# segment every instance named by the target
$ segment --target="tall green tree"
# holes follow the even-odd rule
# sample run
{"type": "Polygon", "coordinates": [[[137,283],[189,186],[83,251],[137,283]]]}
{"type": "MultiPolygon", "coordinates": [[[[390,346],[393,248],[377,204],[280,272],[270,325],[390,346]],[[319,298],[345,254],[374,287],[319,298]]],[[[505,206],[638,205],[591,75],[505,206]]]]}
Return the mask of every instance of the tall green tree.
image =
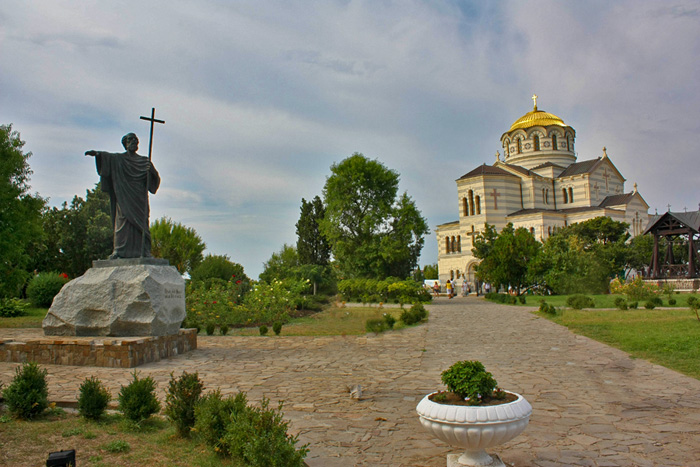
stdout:
{"type": "Polygon", "coordinates": [[[264,270],[259,276],[259,280],[269,283],[275,280],[285,280],[283,279],[294,277],[300,264],[297,250],[293,245],[284,244],[281,250],[273,253],[268,261],[264,263],[264,270]]]}
{"type": "Polygon", "coordinates": [[[106,259],[113,250],[113,229],[110,217],[109,196],[100,189],[98,182],[92,190],[87,190],[85,199],[75,195],[70,204],[64,202],[61,208],[54,207],[43,210],[42,223],[46,238],[40,249],[34,257],[34,268],[40,271],[54,271],[67,273],[71,277],[81,276],[91,266],[93,260],[106,259]]]}
{"type": "Polygon", "coordinates": [[[195,267],[191,273],[191,279],[193,282],[200,281],[205,281],[212,279],[226,282],[231,281],[244,284],[246,291],[250,281],[244,270],[243,266],[238,263],[232,262],[227,255],[216,255],[208,254],[199,265],[195,267]]]}
{"type": "Polygon", "coordinates": [[[321,233],[327,238],[342,275],[346,277],[385,278],[389,276],[407,278],[416,266],[424,241],[424,235],[429,232],[427,223],[407,193],[397,198],[399,174],[376,160],[370,160],[358,152],[331,167],[331,174],[327,179],[323,192],[326,214],[320,225],[321,233]]]}
{"type": "Polygon", "coordinates": [[[45,201],[37,195],[30,193],[29,179],[32,172],[28,163],[31,152],[24,153],[22,149],[25,143],[18,132],[12,130],[12,125],[0,125],[0,297],[15,296],[21,293],[23,286],[30,275],[28,271],[32,258],[32,252],[36,250],[43,236],[41,225],[41,214],[45,201]]]}
{"type": "Polygon", "coordinates": [[[151,239],[151,251],[154,257],[163,258],[168,259],[172,265],[176,267],[181,274],[186,272],[190,273],[203,261],[203,252],[206,247],[204,242],[194,228],[187,227],[180,223],[173,221],[169,218],[164,217],[153,222],[150,227],[151,239]]]}
{"type": "Polygon", "coordinates": [[[318,195],[313,200],[308,202],[302,198],[301,210],[300,217],[296,225],[296,233],[298,237],[296,248],[300,264],[309,265],[327,265],[330,260],[331,249],[329,244],[325,237],[321,234],[319,224],[325,215],[325,208],[322,201],[318,195]]]}
{"type": "Polygon", "coordinates": [[[496,288],[512,286],[518,292],[529,284],[528,279],[528,266],[539,254],[541,245],[528,230],[522,227],[515,229],[512,223],[508,223],[504,228],[495,238],[491,237],[494,230],[487,227],[484,232],[476,237],[473,250],[474,255],[482,261],[476,267],[476,274],[479,279],[493,284],[496,288]]]}
{"type": "Polygon", "coordinates": [[[423,274],[425,279],[433,279],[437,280],[439,276],[438,273],[438,265],[439,264],[435,263],[430,265],[426,265],[423,270],[423,274]]]}

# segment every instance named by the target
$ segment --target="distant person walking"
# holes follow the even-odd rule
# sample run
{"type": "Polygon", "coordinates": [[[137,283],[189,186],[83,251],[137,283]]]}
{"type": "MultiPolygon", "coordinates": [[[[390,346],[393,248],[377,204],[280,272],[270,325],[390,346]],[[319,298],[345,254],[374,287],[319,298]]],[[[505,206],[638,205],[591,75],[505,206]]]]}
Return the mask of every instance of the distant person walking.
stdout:
{"type": "Polygon", "coordinates": [[[434,297],[438,297],[439,295],[440,289],[440,285],[438,281],[435,281],[433,287],[433,293],[434,297]]]}
{"type": "Polygon", "coordinates": [[[449,298],[449,299],[453,298],[453,285],[451,281],[451,280],[448,279],[446,285],[446,291],[449,298]]]}
{"type": "Polygon", "coordinates": [[[465,298],[468,294],[468,282],[467,280],[463,280],[462,285],[462,294],[465,298]]]}

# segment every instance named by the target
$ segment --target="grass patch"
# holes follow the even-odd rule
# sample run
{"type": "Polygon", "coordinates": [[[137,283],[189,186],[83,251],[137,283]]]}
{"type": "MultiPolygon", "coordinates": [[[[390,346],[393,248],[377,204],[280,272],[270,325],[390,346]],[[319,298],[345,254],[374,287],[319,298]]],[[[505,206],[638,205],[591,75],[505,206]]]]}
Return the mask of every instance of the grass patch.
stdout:
{"type": "Polygon", "coordinates": [[[47,313],[48,308],[39,308],[30,306],[26,310],[28,315],[10,318],[0,317],[0,328],[41,328],[42,322],[47,313]]]}
{"type": "Polygon", "coordinates": [[[238,467],[242,465],[232,460],[219,457],[213,451],[194,440],[180,438],[176,436],[174,427],[163,420],[156,420],[143,430],[137,430],[120,415],[109,415],[99,422],[87,421],[76,414],[47,415],[30,422],[13,420],[0,424],[0,458],[4,465],[45,465],[49,453],[63,449],[76,449],[77,465],[121,466],[130,465],[148,465],[152,467],[181,466],[229,466],[238,467]]]}
{"type": "Polygon", "coordinates": [[[690,309],[648,310],[644,309],[620,311],[616,310],[571,310],[567,309],[555,316],[538,313],[537,314],[567,327],[577,334],[586,336],[629,353],[632,357],[645,359],[700,380],[700,323],[690,309]]]}
{"type": "MultiPolygon", "coordinates": [[[[293,319],[282,328],[281,336],[321,336],[344,335],[362,335],[366,334],[365,324],[368,319],[381,319],[386,312],[397,320],[393,330],[401,329],[406,326],[399,320],[402,309],[393,307],[386,307],[382,308],[376,307],[329,307],[323,311],[307,316],[293,319]]],[[[239,328],[233,330],[230,334],[242,336],[259,336],[258,328],[239,328]]]]}

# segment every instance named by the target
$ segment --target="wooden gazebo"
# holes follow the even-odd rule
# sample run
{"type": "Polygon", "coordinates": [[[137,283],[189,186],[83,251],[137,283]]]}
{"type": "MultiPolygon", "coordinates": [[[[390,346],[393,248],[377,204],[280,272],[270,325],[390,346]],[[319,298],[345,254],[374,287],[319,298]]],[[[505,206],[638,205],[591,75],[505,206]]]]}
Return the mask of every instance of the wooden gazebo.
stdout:
{"type": "Polygon", "coordinates": [[[700,226],[700,211],[692,212],[669,212],[653,216],[643,234],[651,233],[654,237],[653,253],[650,268],[651,279],[695,278],[700,277],[700,265],[698,261],[698,253],[700,226]],[[673,244],[679,240],[687,242],[688,250],[688,259],[687,263],[676,264],[673,253],[673,244]],[[660,253],[660,238],[665,239],[666,247],[666,252],[663,258],[660,253]]]}

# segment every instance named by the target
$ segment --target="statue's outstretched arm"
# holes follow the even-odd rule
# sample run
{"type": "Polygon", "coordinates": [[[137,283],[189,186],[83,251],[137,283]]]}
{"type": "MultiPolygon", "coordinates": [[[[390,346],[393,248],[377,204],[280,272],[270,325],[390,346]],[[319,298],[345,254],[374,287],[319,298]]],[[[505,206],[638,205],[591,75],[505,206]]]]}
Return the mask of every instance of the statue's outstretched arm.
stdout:
{"type": "Polygon", "coordinates": [[[93,157],[98,155],[99,151],[91,150],[85,152],[85,156],[93,156],[93,157]]]}

